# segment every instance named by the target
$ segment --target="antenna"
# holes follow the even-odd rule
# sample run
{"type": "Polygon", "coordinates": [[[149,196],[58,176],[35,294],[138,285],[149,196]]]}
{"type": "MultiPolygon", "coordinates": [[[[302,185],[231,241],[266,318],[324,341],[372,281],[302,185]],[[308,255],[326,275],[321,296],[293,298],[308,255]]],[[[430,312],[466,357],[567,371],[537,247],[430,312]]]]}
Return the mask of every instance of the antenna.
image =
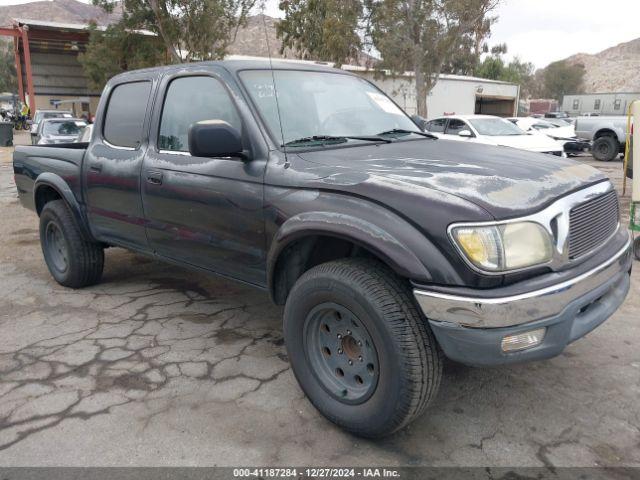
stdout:
{"type": "MultiPolygon", "coordinates": [[[[261,6],[262,19],[265,38],[268,54],[270,69],[272,78],[274,95],[279,126],[281,135],[282,142],[284,145],[284,135],[282,123],[278,98],[278,94],[276,85],[276,81],[274,72],[272,59],[268,35],[264,11],[265,7],[264,1],[261,6]]],[[[287,157],[285,152],[285,162],[288,163],[287,157]]]]}

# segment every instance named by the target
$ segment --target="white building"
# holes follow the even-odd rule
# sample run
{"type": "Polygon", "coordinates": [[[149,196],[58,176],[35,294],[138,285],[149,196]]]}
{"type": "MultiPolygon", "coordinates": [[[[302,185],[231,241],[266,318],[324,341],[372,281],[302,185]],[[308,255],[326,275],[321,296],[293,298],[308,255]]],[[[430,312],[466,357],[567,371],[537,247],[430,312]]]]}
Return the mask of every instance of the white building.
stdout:
{"type": "MultiPolygon", "coordinates": [[[[444,115],[483,114],[497,115],[505,117],[516,116],[520,91],[520,86],[506,82],[465,76],[442,74],[427,98],[428,119],[444,115]]],[[[395,101],[409,114],[415,114],[417,106],[413,73],[407,73],[401,76],[382,76],[378,73],[366,70],[360,67],[344,66],[343,68],[366,78],[374,83],[395,101]]]]}
{"type": "Polygon", "coordinates": [[[562,110],[573,116],[579,116],[588,113],[595,113],[601,115],[626,115],[629,106],[633,100],[640,99],[640,93],[626,92],[618,93],[593,93],[585,94],[565,95],[562,104],[562,110]]]}

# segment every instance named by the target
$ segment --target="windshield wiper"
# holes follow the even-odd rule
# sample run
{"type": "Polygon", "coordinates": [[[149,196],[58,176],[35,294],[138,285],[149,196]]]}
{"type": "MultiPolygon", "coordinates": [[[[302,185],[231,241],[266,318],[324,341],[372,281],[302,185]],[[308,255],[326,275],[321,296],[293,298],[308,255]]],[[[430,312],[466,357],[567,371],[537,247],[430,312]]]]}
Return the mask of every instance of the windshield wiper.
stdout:
{"type": "Polygon", "coordinates": [[[395,128],[397,129],[393,129],[381,132],[376,135],[382,135],[405,134],[413,134],[420,135],[425,137],[434,139],[438,139],[438,137],[432,134],[425,132],[411,130],[403,129],[399,129],[395,128]]]}
{"type": "Polygon", "coordinates": [[[304,137],[287,142],[282,146],[291,146],[297,144],[320,143],[343,143],[349,140],[378,141],[379,142],[390,143],[393,141],[379,136],[341,136],[319,135],[313,135],[315,136],[304,137]]]}

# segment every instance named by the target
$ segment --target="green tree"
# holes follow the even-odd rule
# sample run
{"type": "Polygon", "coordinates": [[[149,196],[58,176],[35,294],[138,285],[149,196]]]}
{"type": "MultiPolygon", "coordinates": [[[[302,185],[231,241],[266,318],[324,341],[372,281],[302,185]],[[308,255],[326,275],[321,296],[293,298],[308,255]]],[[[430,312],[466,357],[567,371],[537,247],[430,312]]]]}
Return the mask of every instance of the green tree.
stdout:
{"type": "Polygon", "coordinates": [[[143,35],[124,28],[120,23],[108,27],[104,31],[97,29],[95,25],[90,26],[90,36],[86,52],[79,54],[79,60],[89,80],[90,86],[97,90],[101,90],[110,77],[127,70],[149,67],[166,63],[167,59],[162,40],[158,36],[143,35]]]}
{"type": "Polygon", "coordinates": [[[489,51],[492,53],[483,59],[474,73],[477,77],[504,81],[520,85],[521,89],[521,97],[528,98],[536,88],[536,79],[534,74],[535,68],[533,64],[529,62],[524,62],[515,56],[509,63],[505,62],[503,55],[507,53],[507,44],[494,45],[489,51]]]}
{"type": "Polygon", "coordinates": [[[17,76],[15,66],[15,61],[13,49],[13,45],[8,42],[0,41],[0,92],[4,92],[17,93],[17,76]]]}
{"type": "Polygon", "coordinates": [[[486,40],[490,35],[492,25],[497,21],[497,17],[488,15],[485,19],[477,24],[474,29],[463,36],[458,46],[447,60],[443,66],[442,73],[465,75],[475,75],[481,63],[481,54],[489,52],[489,48],[486,42],[486,40]]]}
{"type": "Polygon", "coordinates": [[[366,0],[371,14],[371,37],[373,44],[382,55],[381,67],[389,69],[395,73],[414,71],[418,115],[427,116],[427,96],[437,82],[445,64],[460,47],[461,43],[477,29],[484,26],[500,0],[366,0]]]}
{"type": "Polygon", "coordinates": [[[280,9],[286,13],[284,19],[277,24],[277,34],[282,40],[281,54],[288,47],[300,58],[306,59],[311,58],[319,60],[334,62],[337,66],[357,57],[362,48],[362,40],[359,34],[360,26],[363,16],[363,5],[361,0],[282,0],[279,4],[280,9]]]}
{"type": "Polygon", "coordinates": [[[551,63],[544,69],[543,78],[545,95],[549,98],[553,98],[561,102],[564,95],[572,93],[582,93],[583,89],[583,84],[585,72],[584,66],[580,64],[571,64],[563,60],[551,63]]]}
{"type": "Polygon", "coordinates": [[[478,77],[496,80],[503,80],[504,75],[505,77],[506,66],[503,59],[498,56],[491,55],[486,57],[480,64],[474,73],[478,77]]]}
{"type": "MultiPolygon", "coordinates": [[[[162,41],[172,63],[179,63],[183,61],[193,61],[219,59],[223,58],[229,45],[234,40],[239,28],[246,24],[247,15],[252,7],[256,4],[256,0],[123,0],[123,16],[118,24],[118,28],[125,30],[147,30],[157,34],[162,41]]],[[[118,1],[114,0],[93,0],[94,4],[100,6],[107,11],[112,11],[118,1]]]]}

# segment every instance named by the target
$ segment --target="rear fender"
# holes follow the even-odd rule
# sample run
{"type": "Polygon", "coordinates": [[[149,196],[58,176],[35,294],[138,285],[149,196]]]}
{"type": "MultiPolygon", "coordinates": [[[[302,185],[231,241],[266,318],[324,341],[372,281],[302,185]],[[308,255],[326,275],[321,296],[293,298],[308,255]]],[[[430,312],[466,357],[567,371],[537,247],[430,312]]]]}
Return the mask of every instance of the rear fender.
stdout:
{"type": "Polygon", "coordinates": [[[82,209],[73,192],[65,180],[57,174],[49,172],[42,172],[36,179],[34,183],[33,194],[33,200],[38,216],[40,216],[42,210],[43,204],[39,204],[39,194],[41,194],[43,188],[51,188],[57,192],[59,196],[63,199],[72,213],[86,239],[91,241],[95,241],[89,230],[87,219],[82,209]]]}

